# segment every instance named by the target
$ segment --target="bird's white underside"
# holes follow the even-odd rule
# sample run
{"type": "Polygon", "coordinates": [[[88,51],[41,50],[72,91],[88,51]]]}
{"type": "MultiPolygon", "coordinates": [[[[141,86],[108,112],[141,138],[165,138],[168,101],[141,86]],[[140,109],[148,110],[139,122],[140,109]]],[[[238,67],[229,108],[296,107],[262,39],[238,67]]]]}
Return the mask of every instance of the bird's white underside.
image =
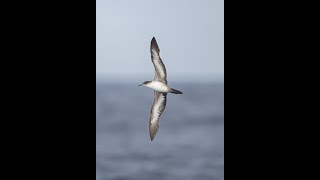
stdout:
{"type": "Polygon", "coordinates": [[[155,81],[151,81],[150,83],[145,86],[148,87],[158,92],[167,93],[170,91],[170,87],[167,85],[161,82],[155,81]]]}

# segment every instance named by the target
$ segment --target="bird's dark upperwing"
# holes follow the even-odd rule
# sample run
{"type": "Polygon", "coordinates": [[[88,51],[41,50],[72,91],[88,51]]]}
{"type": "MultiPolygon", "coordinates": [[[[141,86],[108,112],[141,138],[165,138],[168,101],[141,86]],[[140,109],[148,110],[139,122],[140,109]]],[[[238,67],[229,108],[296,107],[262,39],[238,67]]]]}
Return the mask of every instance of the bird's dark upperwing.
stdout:
{"type": "Polygon", "coordinates": [[[159,120],[162,114],[165,109],[166,105],[166,99],[167,93],[162,93],[154,91],[155,93],[154,102],[151,109],[150,120],[149,130],[150,134],[151,141],[153,140],[159,128],[159,120]]]}
{"type": "Polygon", "coordinates": [[[155,75],[154,80],[157,81],[167,84],[166,71],[165,65],[163,63],[160,57],[160,50],[158,46],[155,38],[153,36],[151,43],[150,51],[151,53],[151,58],[155,68],[155,75]]]}

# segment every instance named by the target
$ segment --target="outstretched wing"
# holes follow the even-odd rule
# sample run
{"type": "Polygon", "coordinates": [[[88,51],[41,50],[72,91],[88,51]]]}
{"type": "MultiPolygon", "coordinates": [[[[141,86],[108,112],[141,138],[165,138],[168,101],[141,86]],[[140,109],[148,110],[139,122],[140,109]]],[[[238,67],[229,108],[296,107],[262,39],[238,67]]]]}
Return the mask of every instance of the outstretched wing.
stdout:
{"type": "Polygon", "coordinates": [[[153,36],[151,43],[150,51],[151,53],[151,58],[155,68],[155,75],[154,80],[157,81],[167,84],[166,74],[166,70],[165,66],[162,61],[160,57],[160,50],[158,46],[155,38],[153,36]]]}
{"type": "Polygon", "coordinates": [[[154,102],[151,109],[150,120],[149,130],[150,134],[151,141],[153,140],[159,128],[159,121],[160,117],[165,109],[166,105],[166,99],[167,93],[162,93],[154,91],[155,93],[154,102]]]}

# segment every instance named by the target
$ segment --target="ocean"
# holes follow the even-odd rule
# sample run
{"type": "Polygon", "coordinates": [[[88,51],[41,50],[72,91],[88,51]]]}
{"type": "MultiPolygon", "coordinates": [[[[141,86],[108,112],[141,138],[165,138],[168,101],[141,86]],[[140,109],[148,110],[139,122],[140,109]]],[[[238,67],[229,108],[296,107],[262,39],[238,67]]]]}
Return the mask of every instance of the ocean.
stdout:
{"type": "Polygon", "coordinates": [[[183,95],[167,94],[167,105],[165,110],[160,119],[160,128],[153,142],[149,136],[149,118],[154,94],[151,89],[144,87],[140,87],[136,84],[129,83],[125,84],[96,82],[96,180],[103,180],[192,180],[224,180],[224,87],[223,83],[172,83],[168,84],[178,90],[182,91],[183,95]]]}

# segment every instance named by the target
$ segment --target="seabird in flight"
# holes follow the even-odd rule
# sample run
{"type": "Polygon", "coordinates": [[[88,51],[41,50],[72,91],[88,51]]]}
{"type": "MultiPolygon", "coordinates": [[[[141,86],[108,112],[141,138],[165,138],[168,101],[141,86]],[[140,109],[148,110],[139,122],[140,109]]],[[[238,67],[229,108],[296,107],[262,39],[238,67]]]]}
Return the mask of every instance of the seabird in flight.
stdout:
{"type": "Polygon", "coordinates": [[[151,109],[150,120],[149,129],[151,141],[153,140],[159,128],[159,119],[165,108],[166,104],[167,93],[180,94],[182,94],[182,92],[172,88],[167,85],[167,77],[165,65],[163,63],[160,57],[160,50],[158,46],[155,38],[153,36],[151,43],[150,49],[151,55],[151,59],[154,65],[155,69],[155,75],[153,80],[152,81],[148,81],[142,82],[144,83],[138,86],[145,86],[154,90],[154,101],[151,109]]]}

